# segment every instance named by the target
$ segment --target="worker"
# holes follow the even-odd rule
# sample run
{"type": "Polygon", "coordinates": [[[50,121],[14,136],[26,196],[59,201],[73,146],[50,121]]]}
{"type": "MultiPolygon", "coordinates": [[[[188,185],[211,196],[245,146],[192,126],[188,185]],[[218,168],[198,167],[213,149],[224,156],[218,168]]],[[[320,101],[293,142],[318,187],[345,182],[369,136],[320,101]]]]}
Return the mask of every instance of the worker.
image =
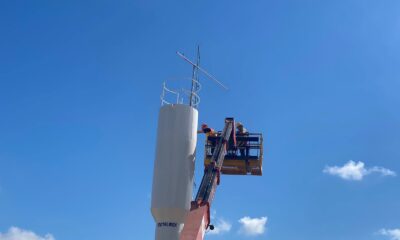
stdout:
{"type": "Polygon", "coordinates": [[[215,133],[215,130],[211,128],[209,128],[207,124],[203,123],[201,126],[201,129],[196,132],[199,133],[205,133],[207,137],[208,136],[209,136],[215,133]]]}
{"type": "Polygon", "coordinates": [[[245,129],[243,125],[241,122],[237,122],[236,125],[237,132],[236,130],[236,136],[239,137],[238,142],[237,140],[237,145],[240,152],[240,156],[243,157],[247,158],[249,155],[249,150],[248,141],[244,139],[247,138],[249,134],[246,128],[245,129]]]}
{"type": "Polygon", "coordinates": [[[217,136],[217,132],[213,129],[208,127],[208,125],[203,123],[201,126],[201,129],[196,132],[199,133],[204,133],[206,136],[207,149],[209,149],[212,151],[208,152],[212,155],[214,152],[215,147],[216,143],[216,139],[212,137],[216,137],[217,136]],[[212,138],[209,138],[210,137],[212,138]]]}

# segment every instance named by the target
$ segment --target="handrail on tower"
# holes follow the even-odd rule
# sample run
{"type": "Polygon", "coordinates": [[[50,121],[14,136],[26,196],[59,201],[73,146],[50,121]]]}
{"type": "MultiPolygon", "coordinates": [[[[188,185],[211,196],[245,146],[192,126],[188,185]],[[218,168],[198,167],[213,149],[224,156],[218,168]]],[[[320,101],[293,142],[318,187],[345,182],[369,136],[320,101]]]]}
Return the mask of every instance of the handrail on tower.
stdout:
{"type": "Polygon", "coordinates": [[[176,102],[177,104],[180,103],[179,99],[180,93],[177,91],[172,90],[166,87],[166,83],[164,81],[163,86],[162,93],[160,97],[161,102],[161,106],[163,106],[165,104],[174,104],[166,100],[166,94],[171,93],[169,94],[176,95],[176,102]]]}

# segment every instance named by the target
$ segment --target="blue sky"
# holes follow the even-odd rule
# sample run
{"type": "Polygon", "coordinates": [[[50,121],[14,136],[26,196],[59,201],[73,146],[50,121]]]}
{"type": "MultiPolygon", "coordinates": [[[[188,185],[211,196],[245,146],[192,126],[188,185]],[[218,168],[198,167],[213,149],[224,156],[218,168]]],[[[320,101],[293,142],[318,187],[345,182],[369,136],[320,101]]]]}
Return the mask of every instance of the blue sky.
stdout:
{"type": "MultiPolygon", "coordinates": [[[[207,239],[336,240],[361,240],[400,239],[400,177],[386,172],[400,173],[400,94],[400,2],[392,0],[382,1],[362,0],[314,1],[158,1],[17,1],[2,1],[0,10],[0,240],[21,239],[30,234],[31,239],[64,240],[154,239],[154,224],[150,212],[150,198],[157,120],[162,82],[170,79],[176,85],[188,86],[189,82],[172,80],[190,76],[190,67],[174,53],[178,50],[193,58],[196,44],[201,46],[202,66],[230,87],[225,92],[203,77],[199,120],[220,129],[226,116],[232,116],[244,123],[251,132],[263,132],[265,140],[264,177],[223,176],[213,207],[214,221],[221,228],[219,234],[209,235],[207,239]],[[255,226],[245,225],[245,219],[256,220],[255,226]]],[[[198,143],[197,180],[199,184],[201,171],[203,135],[198,143]]]]}

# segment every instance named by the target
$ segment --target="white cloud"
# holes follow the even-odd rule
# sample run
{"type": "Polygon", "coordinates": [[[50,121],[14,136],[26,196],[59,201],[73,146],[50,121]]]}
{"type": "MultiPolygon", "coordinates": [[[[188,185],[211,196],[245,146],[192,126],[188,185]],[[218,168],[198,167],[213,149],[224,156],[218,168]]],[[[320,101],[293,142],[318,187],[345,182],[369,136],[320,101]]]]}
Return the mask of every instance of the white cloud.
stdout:
{"type": "Polygon", "coordinates": [[[220,219],[216,222],[218,223],[214,225],[214,230],[209,231],[208,233],[214,235],[225,233],[230,231],[232,227],[232,225],[228,222],[222,219],[220,219]]]}
{"type": "Polygon", "coordinates": [[[215,219],[217,214],[216,210],[212,209],[214,210],[211,210],[210,219],[213,220],[215,219]]]}
{"type": "Polygon", "coordinates": [[[384,176],[396,176],[396,173],[393,171],[392,170],[381,167],[374,166],[376,167],[373,167],[369,169],[368,168],[368,173],[371,173],[376,172],[382,174],[384,176]]]}
{"type": "Polygon", "coordinates": [[[325,173],[332,175],[338,176],[346,180],[355,180],[359,181],[363,179],[366,175],[368,175],[372,173],[378,173],[382,175],[383,176],[396,176],[396,173],[394,171],[381,167],[375,166],[371,168],[366,168],[364,163],[360,161],[357,163],[351,160],[341,167],[337,166],[326,166],[323,171],[325,173]]]}
{"type": "Polygon", "coordinates": [[[391,240],[400,240],[400,229],[382,229],[378,232],[382,235],[390,237],[391,240]]]}
{"type": "Polygon", "coordinates": [[[251,218],[246,216],[240,219],[239,222],[241,225],[239,232],[240,233],[251,236],[260,235],[264,233],[266,228],[267,218],[268,217],[255,218],[251,218]]]}
{"type": "Polygon", "coordinates": [[[12,227],[5,233],[1,233],[0,231],[0,240],[55,240],[55,239],[51,234],[47,234],[43,237],[40,236],[31,231],[25,230],[16,227],[12,227]]]}

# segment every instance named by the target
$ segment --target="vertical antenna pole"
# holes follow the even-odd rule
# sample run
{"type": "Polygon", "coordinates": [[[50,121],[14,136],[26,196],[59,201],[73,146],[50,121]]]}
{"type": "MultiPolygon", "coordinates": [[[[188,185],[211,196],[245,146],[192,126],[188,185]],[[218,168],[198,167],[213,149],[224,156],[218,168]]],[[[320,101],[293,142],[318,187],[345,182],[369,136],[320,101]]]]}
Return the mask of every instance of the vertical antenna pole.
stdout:
{"type": "Polygon", "coordinates": [[[190,99],[190,106],[194,106],[196,101],[195,97],[196,99],[195,93],[198,89],[198,84],[199,80],[198,75],[198,67],[200,63],[200,48],[198,44],[197,49],[197,54],[196,61],[196,65],[193,65],[192,76],[192,81],[190,99]]]}

